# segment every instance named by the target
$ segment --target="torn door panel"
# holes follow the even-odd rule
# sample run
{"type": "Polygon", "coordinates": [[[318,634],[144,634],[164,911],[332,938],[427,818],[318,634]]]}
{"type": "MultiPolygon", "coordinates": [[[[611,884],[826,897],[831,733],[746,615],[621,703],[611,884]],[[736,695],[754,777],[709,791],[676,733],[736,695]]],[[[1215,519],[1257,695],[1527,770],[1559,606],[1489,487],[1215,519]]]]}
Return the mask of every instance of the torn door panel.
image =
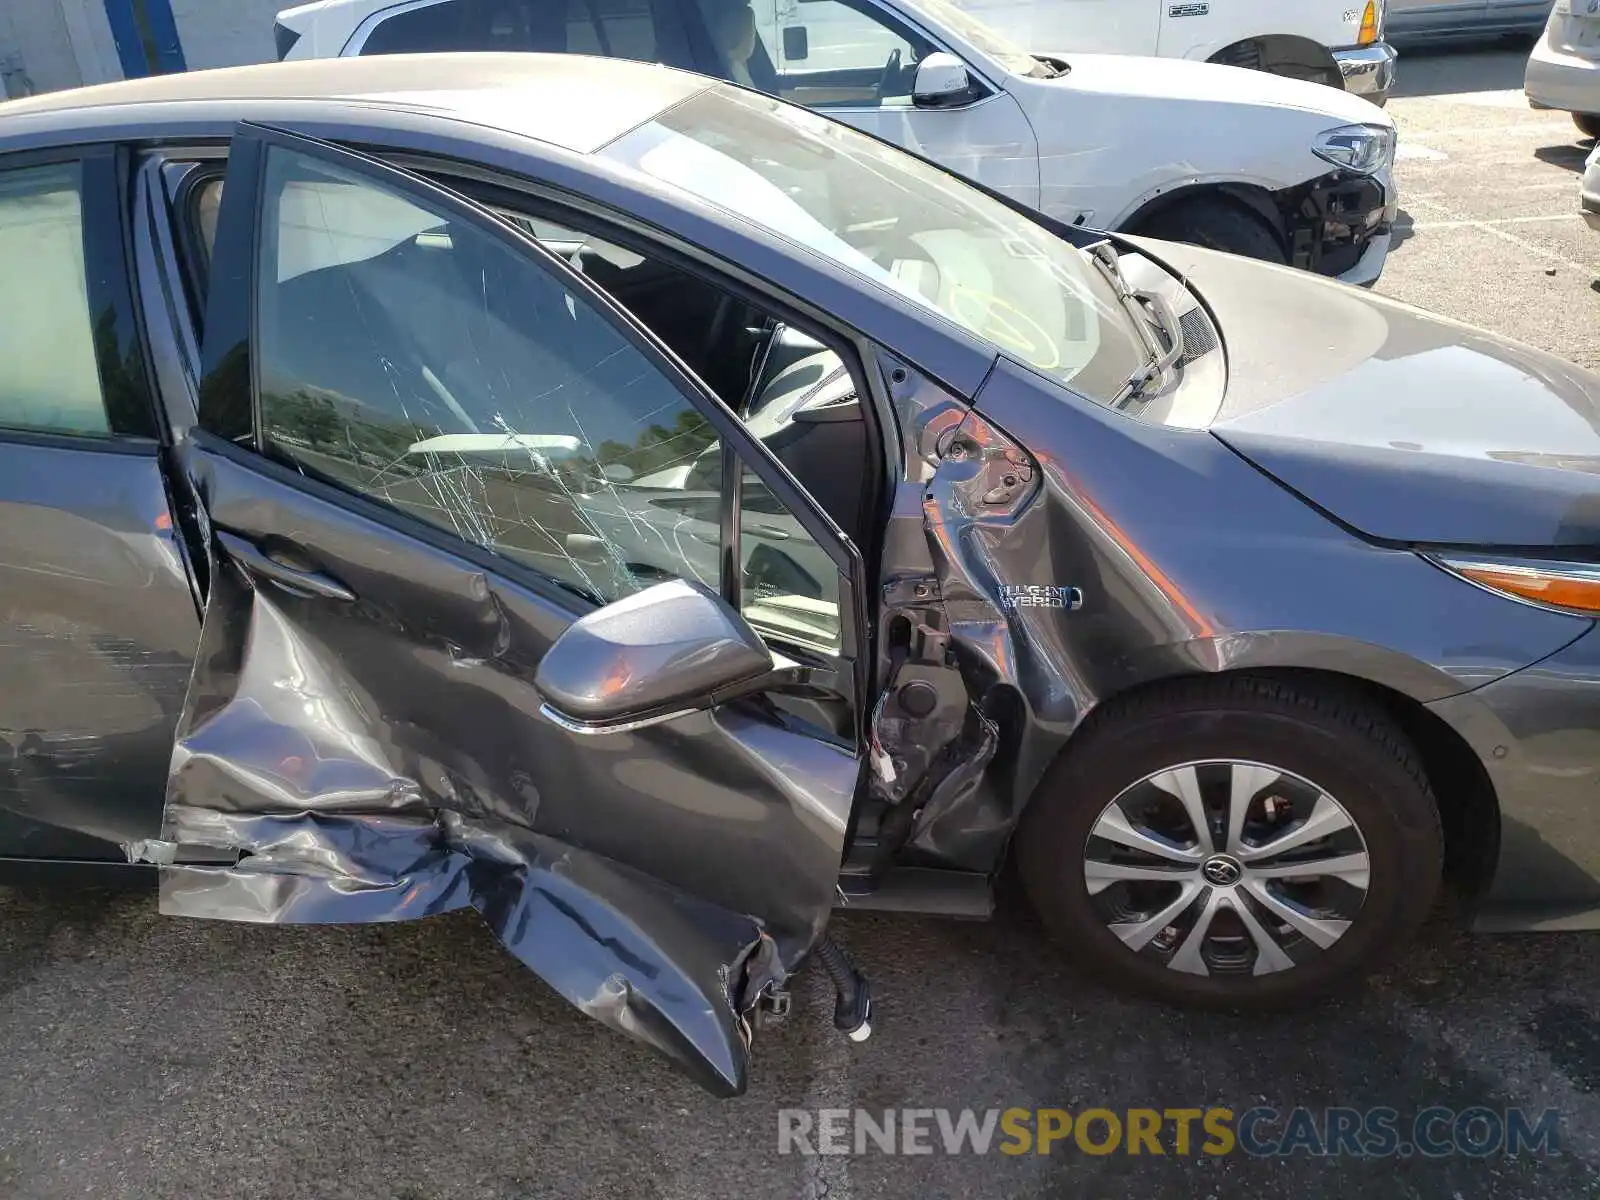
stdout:
{"type": "Polygon", "coordinates": [[[475,907],[510,951],[581,1009],[661,1049],[713,1092],[742,1091],[746,1068],[744,1016],[762,988],[781,981],[809,951],[831,909],[858,764],[852,754],[731,706],[630,733],[582,738],[541,717],[531,681],[540,656],[571,619],[546,599],[445,551],[398,535],[338,505],[254,473],[225,455],[194,454],[194,471],[214,528],[266,545],[275,530],[293,530],[297,548],[357,599],[297,595],[251,574],[218,549],[194,677],[174,750],[163,839],[239,859],[234,866],[164,866],[164,912],[275,923],[388,921],[475,907]]]}
{"type": "MultiPolygon", "coordinates": [[[[383,725],[376,697],[355,691],[336,660],[302,638],[269,592],[249,588],[234,567],[214,571],[213,614],[247,605],[252,615],[229,698],[218,697],[217,657],[205,655],[195,694],[210,701],[209,714],[186,731],[175,751],[164,838],[188,847],[215,847],[244,855],[235,867],[163,867],[161,900],[164,913],[270,923],[351,923],[411,919],[471,906],[478,909],[507,948],[579,1008],[660,1048],[713,1091],[742,1091],[745,1067],[732,969],[763,936],[757,923],[696,902],[604,859],[518,826],[512,814],[532,815],[526,792],[497,798],[479,773],[429,736],[419,740],[383,725]]],[[[213,648],[210,613],[202,650],[213,648]]]]}
{"type": "Polygon", "coordinates": [[[740,967],[763,943],[757,923],[701,904],[621,866],[527,831],[467,823],[446,813],[436,823],[414,818],[307,814],[300,816],[212,814],[213,820],[191,819],[184,830],[227,840],[250,851],[235,867],[179,866],[162,869],[161,908],[167,914],[281,924],[374,922],[415,919],[469,907],[477,909],[506,948],[582,1012],[653,1046],[714,1093],[732,1095],[744,1090],[747,1065],[745,1035],[733,998],[743,983],[740,967]]]}

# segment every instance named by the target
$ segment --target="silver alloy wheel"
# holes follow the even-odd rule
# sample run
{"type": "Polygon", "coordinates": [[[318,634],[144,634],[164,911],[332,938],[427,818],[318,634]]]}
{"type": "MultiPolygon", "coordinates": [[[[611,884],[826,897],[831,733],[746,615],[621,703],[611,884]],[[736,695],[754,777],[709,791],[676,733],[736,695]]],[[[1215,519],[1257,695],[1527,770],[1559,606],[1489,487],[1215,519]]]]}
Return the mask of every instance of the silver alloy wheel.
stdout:
{"type": "Polygon", "coordinates": [[[1273,766],[1238,760],[1207,760],[1176,765],[1151,774],[1124,789],[1103,810],[1092,827],[1084,849],[1084,880],[1093,906],[1109,928],[1129,949],[1185,973],[1219,976],[1256,976],[1286,970],[1331,947],[1349,929],[1367,894],[1370,867],[1366,843],[1356,822],[1337,800],[1304,777],[1273,766]]]}

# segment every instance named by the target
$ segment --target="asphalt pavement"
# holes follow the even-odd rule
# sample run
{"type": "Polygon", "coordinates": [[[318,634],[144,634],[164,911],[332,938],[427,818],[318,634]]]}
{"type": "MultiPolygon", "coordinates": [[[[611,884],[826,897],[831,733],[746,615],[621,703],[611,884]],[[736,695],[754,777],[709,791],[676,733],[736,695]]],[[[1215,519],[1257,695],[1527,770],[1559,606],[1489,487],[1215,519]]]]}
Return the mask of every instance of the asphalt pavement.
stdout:
{"type": "Polygon", "coordinates": [[[1402,57],[1397,94],[1388,104],[1400,131],[1397,173],[1401,210],[1396,243],[1377,291],[1548,350],[1589,369],[1600,369],[1600,237],[1584,223],[1578,212],[1577,183],[1589,145],[1564,113],[1529,110],[1521,90],[1526,49],[1402,57]]]}
{"type": "MultiPolygon", "coordinates": [[[[1591,935],[1472,938],[1447,905],[1403,963],[1358,994],[1299,1017],[1238,1018],[1166,1010],[1104,991],[1017,915],[985,925],[855,914],[834,926],[875,985],[876,1035],[858,1047],[833,1034],[819,981],[802,977],[789,1021],[757,1035],[748,1096],[715,1102],[646,1051],[578,1015],[509,958],[471,915],[387,927],[269,928],[161,918],[145,893],[55,894],[0,889],[0,1198],[148,1197],[497,1200],[527,1197],[882,1197],[982,1196],[1163,1197],[1578,1198],[1600,1193],[1600,943],[1591,935]],[[1195,1109],[1394,1108],[1404,1123],[1426,1109],[1559,1110],[1559,1154],[1348,1157],[1086,1153],[1068,1138],[1043,1155],[933,1154],[780,1154],[780,1109],[871,1109],[1195,1109]]],[[[1576,173],[1584,147],[1566,115],[1528,111],[1519,92],[1524,49],[1405,59],[1392,109],[1401,127],[1402,240],[1378,290],[1600,368],[1600,238],[1576,217],[1576,173]]]]}

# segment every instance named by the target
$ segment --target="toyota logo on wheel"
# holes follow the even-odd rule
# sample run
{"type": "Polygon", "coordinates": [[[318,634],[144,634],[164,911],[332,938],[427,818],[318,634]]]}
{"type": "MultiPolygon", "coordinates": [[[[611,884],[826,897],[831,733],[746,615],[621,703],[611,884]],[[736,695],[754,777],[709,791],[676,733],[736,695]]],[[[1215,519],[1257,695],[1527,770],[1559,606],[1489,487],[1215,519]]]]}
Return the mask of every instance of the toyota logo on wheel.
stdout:
{"type": "Polygon", "coordinates": [[[1206,860],[1201,869],[1202,875],[1211,884],[1221,887],[1230,887],[1238,883],[1243,873],[1241,865],[1235,860],[1225,855],[1218,855],[1206,860]]]}

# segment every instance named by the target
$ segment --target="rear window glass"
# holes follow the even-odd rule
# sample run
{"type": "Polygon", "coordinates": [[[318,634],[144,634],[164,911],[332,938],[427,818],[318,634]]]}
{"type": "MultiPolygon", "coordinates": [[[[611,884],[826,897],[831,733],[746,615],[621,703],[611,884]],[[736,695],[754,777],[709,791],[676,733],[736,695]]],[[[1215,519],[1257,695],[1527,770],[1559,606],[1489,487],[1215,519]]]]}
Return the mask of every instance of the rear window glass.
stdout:
{"type": "Polygon", "coordinates": [[[0,175],[0,364],[0,426],[74,434],[107,434],[110,427],[103,399],[95,349],[96,323],[90,308],[85,262],[83,203],[80,166],[74,163],[13,170],[0,175]]]}

